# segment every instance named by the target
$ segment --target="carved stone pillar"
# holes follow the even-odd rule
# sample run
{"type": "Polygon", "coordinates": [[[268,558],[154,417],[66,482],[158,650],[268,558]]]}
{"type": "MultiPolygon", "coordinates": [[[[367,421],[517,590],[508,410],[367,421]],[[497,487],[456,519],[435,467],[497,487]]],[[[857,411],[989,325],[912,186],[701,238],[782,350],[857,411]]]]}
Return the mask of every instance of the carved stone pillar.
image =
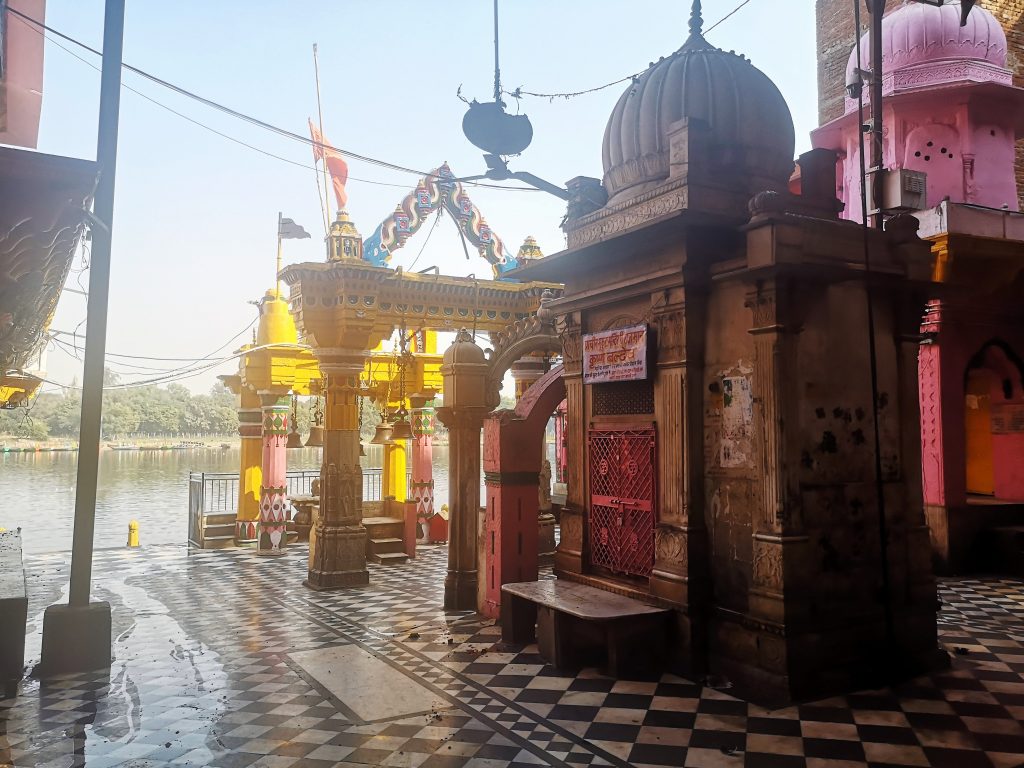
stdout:
{"type": "Polygon", "coordinates": [[[799,417],[793,384],[799,380],[796,370],[796,347],[799,322],[794,315],[796,298],[790,285],[781,278],[760,284],[748,293],[746,304],[753,314],[751,333],[754,339],[753,395],[759,417],[755,421],[755,454],[759,473],[752,526],[752,582],[749,593],[750,616],[769,623],[757,639],[758,657],[749,661],[770,676],[786,677],[789,672],[784,627],[794,608],[786,605],[786,588],[797,588],[806,576],[799,566],[801,558],[807,556],[809,538],[803,534],[796,474],[791,469],[792,459],[800,454],[796,442],[799,417]]]}
{"type": "Polygon", "coordinates": [[[257,552],[262,555],[279,555],[284,553],[287,537],[288,508],[287,495],[287,469],[286,446],[290,415],[290,398],[287,392],[259,392],[262,415],[262,448],[260,504],[260,519],[257,552]]]}
{"type": "Polygon", "coordinates": [[[443,407],[437,410],[437,415],[449,430],[449,494],[450,500],[449,517],[448,573],[445,580],[444,607],[449,610],[477,610],[478,560],[477,554],[480,510],[481,460],[480,441],[485,409],[454,409],[443,407]]]}
{"type": "Polygon", "coordinates": [[[327,379],[326,390],[325,429],[320,488],[320,515],[316,523],[315,540],[310,549],[308,577],[305,584],[313,589],[322,590],[369,583],[365,554],[366,531],[362,523],[362,473],[359,461],[358,397],[358,376],[363,369],[365,352],[352,350],[320,349],[317,353],[321,370],[327,379]]]}
{"type": "Polygon", "coordinates": [[[235,531],[235,544],[242,546],[256,546],[258,538],[258,525],[260,517],[260,496],[262,485],[262,411],[258,394],[246,387],[242,387],[240,392],[239,425],[240,447],[239,487],[237,505],[235,531]]]}
{"type": "Polygon", "coordinates": [[[565,424],[566,458],[568,470],[566,503],[560,518],[560,540],[555,556],[555,574],[572,573],[579,574],[583,572],[584,518],[586,508],[585,465],[586,418],[585,411],[585,390],[582,377],[582,334],[578,315],[574,314],[560,319],[559,328],[563,351],[563,378],[566,389],[566,415],[565,424]]]}

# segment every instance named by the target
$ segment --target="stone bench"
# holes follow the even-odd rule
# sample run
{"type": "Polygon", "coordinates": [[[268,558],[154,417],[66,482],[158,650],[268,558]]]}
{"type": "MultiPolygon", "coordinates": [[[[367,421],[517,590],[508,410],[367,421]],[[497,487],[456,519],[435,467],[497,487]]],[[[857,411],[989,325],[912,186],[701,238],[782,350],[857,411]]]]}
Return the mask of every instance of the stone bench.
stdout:
{"type": "Polygon", "coordinates": [[[528,644],[536,639],[540,656],[559,669],[574,669],[583,666],[589,653],[599,649],[606,652],[608,673],[615,677],[656,671],[663,662],[670,610],[650,605],[631,598],[560,579],[506,584],[502,586],[502,640],[514,644],[528,644]]]}
{"type": "Polygon", "coordinates": [[[0,532],[0,684],[9,684],[20,679],[23,673],[27,614],[27,590],[23,564],[20,532],[0,532]]]}

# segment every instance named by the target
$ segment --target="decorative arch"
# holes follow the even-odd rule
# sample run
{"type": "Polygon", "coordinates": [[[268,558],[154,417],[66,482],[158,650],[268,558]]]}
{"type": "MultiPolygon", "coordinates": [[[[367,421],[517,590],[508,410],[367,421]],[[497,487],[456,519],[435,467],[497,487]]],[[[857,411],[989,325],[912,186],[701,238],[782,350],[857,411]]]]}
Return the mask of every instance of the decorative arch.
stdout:
{"type": "Polygon", "coordinates": [[[535,315],[516,321],[505,330],[491,334],[492,347],[489,354],[488,389],[491,407],[496,407],[500,402],[500,391],[504,375],[516,361],[527,355],[537,352],[556,352],[560,354],[562,349],[562,341],[555,328],[553,322],[542,320],[535,315]]]}
{"type": "Polygon", "coordinates": [[[1000,339],[993,339],[983,345],[969,361],[964,372],[964,409],[966,476],[966,489],[968,493],[984,495],[1007,501],[1024,501],[1024,389],[1022,385],[1022,362],[1009,345],[1000,339]]]}
{"type": "Polygon", "coordinates": [[[1006,342],[998,338],[993,338],[983,344],[976,354],[972,356],[968,362],[964,372],[965,385],[972,371],[985,368],[998,375],[1004,380],[1010,382],[1011,393],[1007,394],[1004,387],[1004,397],[1009,400],[1021,397],[1024,393],[1022,382],[1024,378],[1024,362],[1006,342]]]}
{"type": "Polygon", "coordinates": [[[500,278],[507,272],[517,267],[518,263],[514,255],[506,251],[503,241],[493,232],[480,211],[472,201],[448,165],[444,163],[422,178],[414,189],[399,203],[394,212],[379,225],[363,243],[363,258],[375,266],[387,266],[394,252],[403,246],[422,226],[432,214],[443,208],[451,215],[465,237],[492,266],[495,278],[500,278]]]}
{"type": "MultiPolygon", "coordinates": [[[[501,608],[501,587],[504,583],[537,580],[542,537],[540,533],[540,482],[544,460],[544,434],[548,421],[566,395],[562,365],[553,368],[531,385],[514,410],[501,410],[488,416],[484,425],[484,473],[487,487],[483,544],[480,550],[481,571],[486,582],[481,610],[486,615],[499,619],[501,608]]],[[[545,528],[550,534],[549,547],[554,545],[554,518],[545,528]]]]}

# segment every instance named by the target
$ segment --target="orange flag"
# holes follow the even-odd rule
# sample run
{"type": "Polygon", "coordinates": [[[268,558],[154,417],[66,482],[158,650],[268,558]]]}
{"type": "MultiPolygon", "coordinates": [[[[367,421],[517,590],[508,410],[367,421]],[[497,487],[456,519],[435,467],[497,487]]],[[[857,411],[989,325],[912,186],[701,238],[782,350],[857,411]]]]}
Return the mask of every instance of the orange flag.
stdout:
{"type": "Polygon", "coordinates": [[[321,133],[310,120],[308,120],[311,137],[314,143],[313,148],[314,163],[323,160],[331,177],[334,192],[339,210],[344,210],[347,203],[347,196],[346,185],[348,178],[348,168],[347,163],[343,157],[337,150],[330,146],[321,133]]]}

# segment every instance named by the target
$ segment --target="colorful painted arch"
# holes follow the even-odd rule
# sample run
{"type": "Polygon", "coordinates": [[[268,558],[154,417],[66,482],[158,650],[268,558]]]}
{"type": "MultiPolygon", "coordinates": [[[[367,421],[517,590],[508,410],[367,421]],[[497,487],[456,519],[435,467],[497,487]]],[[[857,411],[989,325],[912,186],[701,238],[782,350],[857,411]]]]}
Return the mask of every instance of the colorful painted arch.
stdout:
{"type": "Polygon", "coordinates": [[[443,206],[458,224],[466,238],[492,266],[494,277],[499,279],[519,265],[515,256],[507,252],[502,241],[490,228],[482,214],[456,179],[448,164],[444,163],[419,181],[416,187],[377,228],[363,243],[363,259],[376,266],[387,266],[394,252],[403,246],[422,226],[429,217],[443,206]]]}

